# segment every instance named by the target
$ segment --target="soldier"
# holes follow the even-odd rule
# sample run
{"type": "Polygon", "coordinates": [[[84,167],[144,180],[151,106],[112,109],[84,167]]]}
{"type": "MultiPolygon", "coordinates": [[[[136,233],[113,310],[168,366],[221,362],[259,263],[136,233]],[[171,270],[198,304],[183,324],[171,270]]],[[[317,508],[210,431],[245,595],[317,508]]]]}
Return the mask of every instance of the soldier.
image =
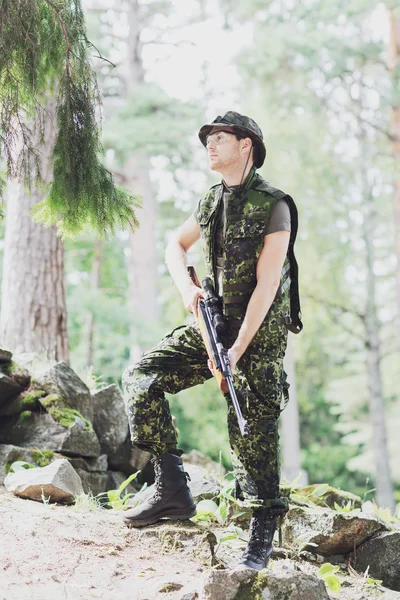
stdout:
{"type": "MultiPolygon", "coordinates": [[[[187,309],[195,314],[202,290],[193,283],[187,271],[186,252],[201,237],[207,274],[212,280],[220,300],[226,324],[223,339],[234,375],[236,391],[243,414],[248,424],[248,435],[242,438],[229,394],[225,394],[228,405],[228,426],[237,497],[252,508],[249,541],[240,563],[241,567],[265,568],[273,548],[272,542],[278,519],[280,523],[288,508],[288,499],[280,495],[280,459],[278,419],[288,400],[288,385],[283,365],[288,329],[297,334],[302,328],[298,287],[298,270],[294,249],[298,223],[295,203],[289,195],[270,185],[255,171],[264,163],[266,151],[261,130],[252,118],[230,111],[200,129],[199,138],[207,150],[210,169],[222,174],[222,182],[212,187],[199,202],[193,214],[178,230],[166,249],[166,262],[187,309]]],[[[195,515],[196,510],[184,470],[165,392],[174,393],[204,382],[211,377],[206,350],[197,326],[193,323],[176,328],[136,364],[126,369],[122,378],[133,445],[152,453],[155,473],[155,493],[149,500],[123,514],[125,522],[132,527],[146,526],[163,518],[184,519],[195,515]]]]}

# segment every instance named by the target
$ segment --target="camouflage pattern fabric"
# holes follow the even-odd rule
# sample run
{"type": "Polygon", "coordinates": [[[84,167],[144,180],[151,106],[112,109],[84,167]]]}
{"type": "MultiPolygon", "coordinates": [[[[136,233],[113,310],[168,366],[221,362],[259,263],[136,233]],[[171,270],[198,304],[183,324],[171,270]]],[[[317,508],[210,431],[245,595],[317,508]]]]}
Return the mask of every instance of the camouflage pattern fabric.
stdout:
{"type": "MultiPolygon", "coordinates": [[[[229,394],[225,394],[228,406],[228,427],[233,466],[239,495],[248,505],[268,507],[280,516],[288,509],[288,499],[280,496],[280,453],[278,419],[288,400],[288,385],[283,365],[288,333],[285,323],[290,313],[290,272],[286,258],[282,271],[281,285],[267,315],[246,351],[238,362],[234,378],[234,384],[244,417],[248,422],[248,437],[241,436],[229,394]]],[[[133,445],[159,455],[178,446],[165,391],[172,394],[201,383],[212,377],[207,365],[207,353],[196,323],[179,327],[163,338],[157,346],[145,354],[138,363],[126,369],[123,376],[123,385],[127,408],[133,445]]],[[[224,247],[224,296],[221,300],[227,326],[223,341],[226,348],[230,348],[237,336],[245,314],[248,301],[256,284],[256,267],[270,213],[278,196],[285,197],[284,193],[271,187],[257,174],[253,167],[239,195],[229,204],[224,247]]],[[[200,226],[207,275],[215,282],[214,236],[222,195],[221,186],[214,186],[197,207],[195,216],[200,226]]]]}

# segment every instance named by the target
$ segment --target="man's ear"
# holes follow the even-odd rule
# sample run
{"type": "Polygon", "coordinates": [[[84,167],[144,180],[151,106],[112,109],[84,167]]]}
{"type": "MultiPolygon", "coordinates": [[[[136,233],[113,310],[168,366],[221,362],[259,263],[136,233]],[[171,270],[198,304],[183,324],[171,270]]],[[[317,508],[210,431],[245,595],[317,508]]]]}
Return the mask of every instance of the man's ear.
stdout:
{"type": "Polygon", "coordinates": [[[244,142],[242,146],[242,151],[247,151],[247,150],[252,148],[253,146],[253,142],[251,138],[245,138],[240,141],[244,142]]]}

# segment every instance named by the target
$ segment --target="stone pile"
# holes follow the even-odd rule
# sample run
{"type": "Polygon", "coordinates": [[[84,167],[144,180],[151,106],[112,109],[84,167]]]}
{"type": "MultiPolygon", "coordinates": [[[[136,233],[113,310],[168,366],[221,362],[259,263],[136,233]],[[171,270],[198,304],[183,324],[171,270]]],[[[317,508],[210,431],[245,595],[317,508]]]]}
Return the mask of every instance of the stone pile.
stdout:
{"type": "MultiPolygon", "coordinates": [[[[13,462],[24,461],[36,467],[44,467],[56,460],[67,459],[81,479],[83,489],[86,493],[91,491],[94,496],[111,489],[118,489],[121,483],[130,475],[145,468],[151,454],[132,448],[125,405],[118,386],[113,384],[93,392],[65,362],[60,362],[33,379],[26,369],[14,363],[10,352],[0,349],[0,484],[2,484],[13,462]]],[[[208,470],[198,465],[188,466],[194,484],[196,499],[208,498],[220,492],[218,482],[213,478],[205,476],[208,470]]],[[[194,453],[192,463],[200,460],[198,454],[194,453]]],[[[128,491],[133,492],[134,488],[130,486],[128,491]]]]}

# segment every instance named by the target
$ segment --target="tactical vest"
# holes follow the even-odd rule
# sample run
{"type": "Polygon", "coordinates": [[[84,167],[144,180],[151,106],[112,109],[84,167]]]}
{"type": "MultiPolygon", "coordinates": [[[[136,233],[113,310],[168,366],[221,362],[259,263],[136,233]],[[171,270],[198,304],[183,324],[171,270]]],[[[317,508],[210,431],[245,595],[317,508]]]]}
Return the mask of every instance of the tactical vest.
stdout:
{"type": "MultiPolygon", "coordinates": [[[[290,313],[284,321],[287,328],[294,333],[298,333],[303,329],[298,284],[298,267],[294,252],[294,248],[298,227],[298,212],[292,197],[280,190],[271,186],[257,173],[253,166],[246,180],[241,194],[228,203],[226,214],[226,230],[224,248],[223,294],[223,312],[228,317],[244,318],[248,302],[256,285],[256,265],[264,243],[264,238],[269,218],[277,200],[284,198],[289,206],[291,217],[291,231],[288,251],[281,273],[280,285],[270,310],[273,312],[274,301],[288,294],[290,299],[290,313]]],[[[223,183],[213,186],[199,203],[195,215],[200,228],[207,276],[211,278],[215,287],[216,275],[214,249],[214,237],[222,200],[223,183]]]]}

